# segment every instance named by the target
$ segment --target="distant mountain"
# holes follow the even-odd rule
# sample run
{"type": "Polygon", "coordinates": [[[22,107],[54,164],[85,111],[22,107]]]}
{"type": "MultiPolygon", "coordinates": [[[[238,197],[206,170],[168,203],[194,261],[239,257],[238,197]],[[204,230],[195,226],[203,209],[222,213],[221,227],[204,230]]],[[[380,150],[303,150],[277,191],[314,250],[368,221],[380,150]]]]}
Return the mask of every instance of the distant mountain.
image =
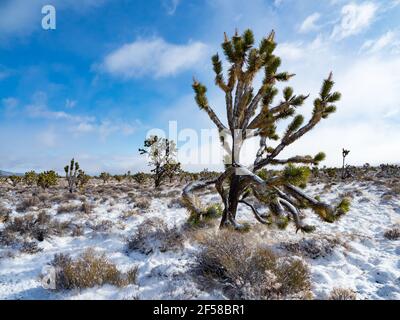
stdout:
{"type": "Polygon", "coordinates": [[[0,170],[0,176],[10,176],[14,175],[21,176],[24,174],[18,173],[14,173],[0,170]]]}

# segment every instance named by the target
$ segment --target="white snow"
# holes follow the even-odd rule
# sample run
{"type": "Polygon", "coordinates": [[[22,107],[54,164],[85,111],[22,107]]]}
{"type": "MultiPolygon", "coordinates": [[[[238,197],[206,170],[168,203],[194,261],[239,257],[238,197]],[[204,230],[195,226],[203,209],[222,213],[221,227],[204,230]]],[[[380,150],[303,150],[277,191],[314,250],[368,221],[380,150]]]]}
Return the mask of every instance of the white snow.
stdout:
{"type": "MultiPolygon", "coordinates": [[[[47,211],[59,220],[73,220],[74,223],[81,222],[85,225],[84,234],[78,237],[66,236],[49,238],[39,243],[39,247],[44,250],[33,255],[21,253],[12,247],[0,247],[0,299],[195,299],[225,299],[224,295],[219,291],[207,292],[200,290],[189,272],[198,248],[196,244],[187,240],[183,249],[175,252],[168,251],[163,253],[158,251],[148,255],[137,252],[126,253],[126,240],[145,219],[157,217],[162,219],[170,226],[182,224],[187,218],[186,210],[182,208],[167,208],[171,198],[166,197],[152,198],[151,207],[143,212],[142,211],[122,220],[121,215],[125,212],[133,209],[133,203],[129,203],[128,198],[124,197],[111,201],[90,200],[95,205],[94,212],[88,215],[72,213],[57,214],[57,204],[47,211]],[[76,291],[55,291],[44,289],[41,284],[40,277],[43,267],[50,262],[56,253],[67,253],[74,257],[90,246],[105,254],[122,272],[135,265],[139,266],[138,284],[120,288],[109,285],[76,291]],[[113,226],[107,231],[95,231],[90,227],[104,220],[110,220],[113,226]]],[[[383,235],[386,230],[400,222],[400,201],[399,197],[384,201],[381,196],[385,191],[383,187],[364,183],[340,183],[333,186],[327,195],[322,194],[322,185],[311,186],[307,189],[313,193],[322,195],[322,199],[334,201],[341,194],[358,190],[358,195],[354,196],[350,212],[333,224],[324,223],[310,211],[305,210],[307,223],[318,227],[313,234],[296,233],[291,225],[284,231],[259,225],[245,206],[241,207],[238,216],[238,220],[245,220],[258,225],[253,229],[260,233],[259,239],[279,249],[282,242],[295,242],[304,239],[321,239],[325,237],[336,237],[340,242],[329,255],[313,259],[305,257],[311,268],[314,297],[318,299],[325,299],[333,288],[338,287],[353,289],[359,299],[400,299],[400,240],[387,240],[383,235]]],[[[23,215],[15,211],[15,203],[11,203],[12,197],[5,197],[0,203],[13,210],[11,217],[23,215]]],[[[202,198],[210,203],[219,200],[215,194],[208,194],[202,198]]],[[[0,231],[4,224],[0,223],[0,231]]]]}

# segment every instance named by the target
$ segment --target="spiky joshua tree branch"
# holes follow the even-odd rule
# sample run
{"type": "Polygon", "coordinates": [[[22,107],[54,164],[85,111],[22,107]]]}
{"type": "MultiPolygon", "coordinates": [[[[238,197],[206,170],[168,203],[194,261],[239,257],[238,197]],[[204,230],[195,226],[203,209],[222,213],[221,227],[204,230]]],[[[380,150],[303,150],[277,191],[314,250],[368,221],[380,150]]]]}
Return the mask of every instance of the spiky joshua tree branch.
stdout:
{"type": "Polygon", "coordinates": [[[309,165],[318,165],[326,156],[321,152],[314,156],[308,155],[298,155],[284,159],[279,157],[283,150],[311,130],[321,121],[336,111],[335,103],[340,100],[341,94],[332,90],[334,85],[332,72],[324,81],[319,95],[314,101],[312,114],[307,122],[301,114],[296,114],[296,110],[304,104],[309,95],[296,95],[291,87],[283,88],[283,99],[274,105],[274,99],[278,93],[276,86],[279,82],[288,82],[295,74],[278,71],[282,60],[273,53],[276,47],[274,30],[260,42],[259,47],[254,46],[254,37],[251,30],[246,30],[241,36],[237,32],[231,39],[225,34],[222,48],[229,67],[226,76],[223,71],[223,63],[218,54],[212,57],[216,85],[222,90],[225,96],[227,121],[225,125],[218,117],[207,99],[207,88],[194,78],[193,86],[196,101],[201,110],[206,112],[219,131],[222,144],[228,153],[229,163],[225,164],[226,170],[220,177],[214,180],[195,182],[188,184],[183,191],[183,197],[187,206],[193,214],[202,215],[204,211],[193,192],[214,184],[220,195],[224,206],[220,227],[233,226],[236,230],[244,227],[236,221],[237,206],[242,203],[251,210],[258,221],[264,224],[276,223],[280,226],[286,226],[289,219],[293,220],[297,229],[307,232],[312,231],[314,227],[305,225],[302,221],[299,207],[310,206],[324,221],[333,222],[348,209],[349,204],[346,199],[336,206],[326,204],[306,194],[301,188],[305,183],[309,174],[309,165]],[[259,138],[259,147],[252,166],[246,167],[240,163],[240,153],[245,140],[254,137],[259,138]],[[284,164],[285,169],[275,175],[268,176],[261,178],[259,174],[262,168],[284,164]],[[278,122],[292,117],[284,133],[280,137],[276,131],[278,122]],[[261,213],[249,199],[255,199],[266,204],[270,210],[266,213],[261,213]],[[256,91],[253,86],[254,79],[259,72],[263,72],[264,76],[260,87],[256,91]]]}

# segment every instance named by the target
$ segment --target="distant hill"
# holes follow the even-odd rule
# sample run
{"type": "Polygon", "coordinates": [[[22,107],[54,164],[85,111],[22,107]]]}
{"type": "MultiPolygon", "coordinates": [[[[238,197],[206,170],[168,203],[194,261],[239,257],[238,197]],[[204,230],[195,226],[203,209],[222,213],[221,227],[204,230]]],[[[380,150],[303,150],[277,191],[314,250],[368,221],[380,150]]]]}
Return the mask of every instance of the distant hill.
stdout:
{"type": "Polygon", "coordinates": [[[0,177],[3,176],[10,176],[14,175],[21,176],[24,174],[18,173],[14,173],[0,170],[0,177]]]}

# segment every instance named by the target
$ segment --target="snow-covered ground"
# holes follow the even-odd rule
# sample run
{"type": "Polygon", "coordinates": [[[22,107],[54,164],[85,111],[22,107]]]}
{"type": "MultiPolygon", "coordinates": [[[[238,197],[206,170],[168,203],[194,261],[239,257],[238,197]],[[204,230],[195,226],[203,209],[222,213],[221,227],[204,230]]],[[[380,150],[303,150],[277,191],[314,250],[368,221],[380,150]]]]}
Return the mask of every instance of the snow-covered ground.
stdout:
{"type": "MultiPolygon", "coordinates": [[[[138,226],[146,219],[160,218],[170,226],[183,224],[189,216],[184,208],[170,204],[173,198],[178,198],[182,186],[167,186],[160,197],[151,186],[145,188],[132,187],[131,196],[127,196],[127,192],[118,192],[112,196],[101,196],[87,195],[85,200],[93,205],[93,212],[88,214],[80,212],[58,213],[58,207],[63,204],[81,204],[81,199],[63,200],[44,209],[58,221],[69,221],[83,227],[83,233],[79,235],[52,236],[37,244],[42,251],[33,254],[21,253],[16,247],[0,245],[0,299],[225,299],[223,293],[217,290],[205,292],[200,289],[189,272],[199,248],[195,241],[189,238],[185,240],[183,248],[179,250],[162,252],[158,250],[146,255],[136,251],[128,252],[126,239],[136,232],[138,226]],[[139,266],[138,284],[119,288],[109,285],[81,290],[55,291],[42,288],[40,277],[43,269],[53,258],[56,253],[64,253],[75,257],[90,247],[105,253],[109,260],[116,264],[119,270],[124,271],[135,265],[139,266]],[[134,199],[144,195],[152,201],[148,209],[136,209],[134,199]],[[102,229],[100,223],[105,220],[109,221],[107,226],[102,229]]],[[[313,294],[316,299],[326,299],[333,288],[348,288],[356,291],[358,299],[400,299],[400,240],[389,240],[384,237],[384,232],[400,222],[400,197],[384,197],[386,186],[363,182],[341,183],[334,184],[328,193],[322,184],[315,184],[307,187],[312,194],[319,194],[323,200],[334,200],[345,193],[353,195],[351,211],[334,224],[324,223],[310,211],[305,210],[307,223],[318,227],[312,234],[296,233],[292,224],[284,231],[258,224],[245,206],[240,208],[237,219],[250,222],[255,225],[251,232],[259,233],[257,239],[279,250],[288,252],[290,245],[305,244],[315,241],[322,249],[314,254],[306,254],[304,258],[311,268],[313,294]]],[[[22,193],[11,190],[2,191],[0,205],[12,210],[10,218],[31,213],[37,213],[44,208],[33,207],[22,214],[15,210],[22,193]]],[[[216,193],[208,193],[201,198],[208,203],[218,202],[219,198],[216,193]]],[[[0,231],[4,228],[5,223],[0,222],[0,231]]]]}

